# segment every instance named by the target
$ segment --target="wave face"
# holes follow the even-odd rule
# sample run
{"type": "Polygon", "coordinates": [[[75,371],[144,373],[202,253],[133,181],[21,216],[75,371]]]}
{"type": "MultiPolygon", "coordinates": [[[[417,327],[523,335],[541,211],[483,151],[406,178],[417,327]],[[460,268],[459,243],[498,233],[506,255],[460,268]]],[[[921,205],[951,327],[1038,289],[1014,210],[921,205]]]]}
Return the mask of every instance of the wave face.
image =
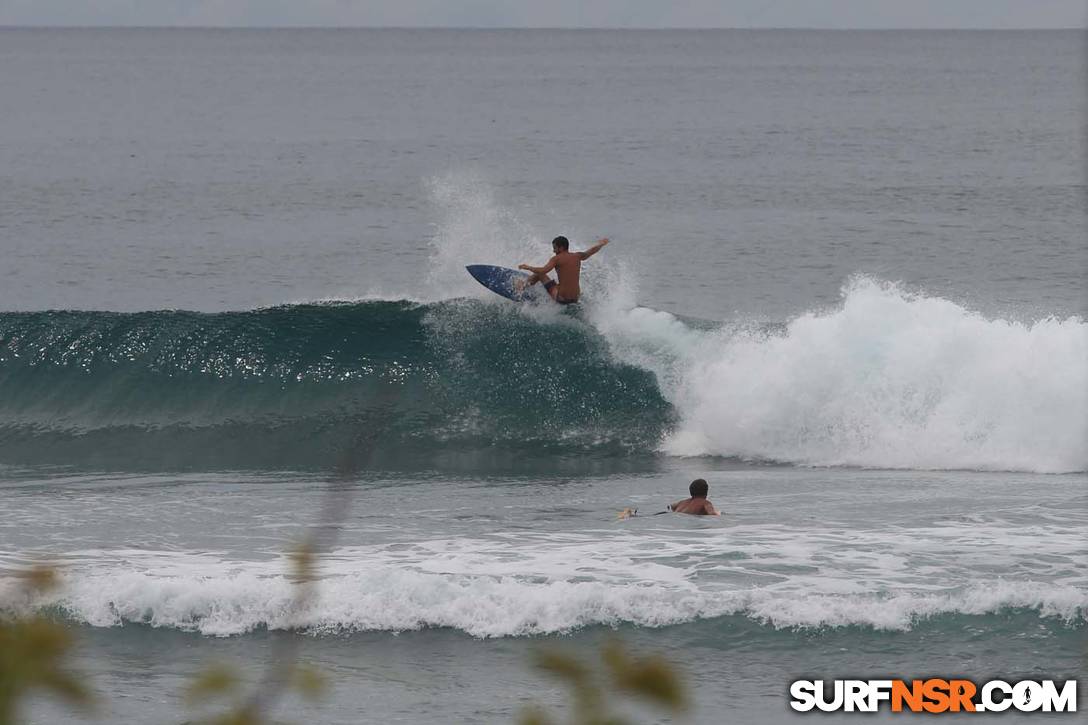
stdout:
{"type": "Polygon", "coordinates": [[[1000,470],[1054,473],[1088,471],[1088,326],[1078,318],[1018,322],[986,318],[944,299],[905,292],[894,285],[859,277],[844,289],[842,305],[775,325],[705,324],[631,304],[620,284],[573,316],[547,308],[518,308],[502,301],[466,299],[423,304],[398,301],[310,304],[221,314],[64,312],[0,313],[0,463],[131,467],[294,468],[327,467],[360,437],[376,439],[374,465],[392,465],[455,457],[546,455],[620,460],[638,453],[720,456],[818,466],[1000,470]]]}
{"type": "Polygon", "coordinates": [[[131,314],[92,312],[5,313],[0,320],[0,460],[11,463],[70,463],[105,466],[326,467],[358,436],[377,436],[376,461],[394,463],[439,450],[467,451],[500,448],[506,451],[616,455],[656,446],[673,415],[650,372],[612,360],[604,339],[567,319],[544,324],[511,308],[468,301],[429,304],[373,301],[289,306],[256,311],[213,314],[158,312],[131,314]]]}

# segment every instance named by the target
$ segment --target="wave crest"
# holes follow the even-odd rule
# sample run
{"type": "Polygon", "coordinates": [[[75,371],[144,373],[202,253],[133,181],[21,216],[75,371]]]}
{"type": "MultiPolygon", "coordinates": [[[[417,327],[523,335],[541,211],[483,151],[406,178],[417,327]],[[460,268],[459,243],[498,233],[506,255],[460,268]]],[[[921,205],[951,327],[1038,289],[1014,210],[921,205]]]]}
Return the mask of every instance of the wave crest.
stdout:
{"type": "Polygon", "coordinates": [[[998,582],[970,584],[959,591],[919,594],[788,594],[758,589],[742,591],[701,591],[692,587],[673,587],[588,581],[534,581],[508,576],[489,577],[430,573],[399,569],[385,569],[324,579],[320,597],[299,614],[291,614],[293,586],[287,577],[236,573],[221,577],[157,577],[136,571],[78,578],[68,583],[68,592],[48,603],[77,621],[96,626],[120,626],[129,622],[192,631],[211,636],[230,636],[262,629],[298,629],[319,634],[371,631],[404,631],[431,628],[453,628],[477,637],[527,636],[568,632],[586,627],[630,624],[653,627],[738,615],[771,627],[810,629],[854,627],[904,631],[941,616],[978,616],[1014,610],[1034,612],[1037,616],[1056,618],[1071,626],[1082,626],[1088,616],[1088,594],[1073,587],[1035,582],[998,582]]]}
{"type": "Polygon", "coordinates": [[[682,455],[714,454],[815,465],[926,469],[1009,470],[1054,473],[1088,470],[1088,327],[1080,318],[1040,320],[1030,324],[983,317],[947,300],[904,292],[901,288],[862,277],[844,290],[843,304],[835,310],[803,314],[776,331],[742,329],[724,330],[700,341],[682,363],[670,399],[681,413],[681,424],[664,445],[667,452],[682,455]]]}
{"type": "Polygon", "coordinates": [[[391,301],[315,304],[221,314],[58,312],[0,314],[0,463],[71,463],[107,467],[327,467],[360,432],[381,431],[377,465],[432,460],[432,456],[533,455],[619,458],[653,450],[680,456],[708,455],[812,465],[929,469],[970,469],[1062,473],[1088,470],[1088,327],[1080,317],[1026,323],[987,318],[944,299],[905,292],[897,286],[862,277],[844,289],[842,305],[773,325],[709,324],[619,302],[631,291],[602,295],[577,315],[467,299],[425,304],[391,301]]]}
{"type": "Polygon", "coordinates": [[[129,314],[89,312],[11,313],[0,315],[0,460],[13,463],[75,463],[106,466],[327,467],[360,432],[380,431],[380,460],[394,464],[436,451],[494,450],[613,455],[655,447],[673,415],[649,372],[611,359],[605,342],[582,324],[545,324],[510,307],[467,300],[423,305],[401,302],[301,305],[246,312],[211,314],[168,312],[129,314]]]}

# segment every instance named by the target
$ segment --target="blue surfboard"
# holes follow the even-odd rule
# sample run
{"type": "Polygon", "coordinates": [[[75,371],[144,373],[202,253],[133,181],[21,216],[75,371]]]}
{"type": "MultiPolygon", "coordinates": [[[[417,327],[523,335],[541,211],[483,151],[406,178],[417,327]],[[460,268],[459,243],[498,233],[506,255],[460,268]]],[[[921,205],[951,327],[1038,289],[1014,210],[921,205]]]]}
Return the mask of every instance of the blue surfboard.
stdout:
{"type": "Polygon", "coordinates": [[[465,268],[479,283],[493,292],[509,299],[521,302],[532,302],[551,301],[550,297],[539,283],[527,288],[523,291],[519,291],[515,283],[529,279],[529,275],[524,272],[502,267],[490,265],[469,265],[465,268]]]}

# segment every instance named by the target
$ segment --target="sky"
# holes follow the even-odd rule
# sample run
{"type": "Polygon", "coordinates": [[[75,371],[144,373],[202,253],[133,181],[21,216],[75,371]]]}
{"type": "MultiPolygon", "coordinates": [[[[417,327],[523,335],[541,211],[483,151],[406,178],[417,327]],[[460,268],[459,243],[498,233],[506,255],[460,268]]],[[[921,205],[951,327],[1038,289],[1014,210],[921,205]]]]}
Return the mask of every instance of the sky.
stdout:
{"type": "Polygon", "coordinates": [[[1086,28],[1088,0],[0,0],[0,26],[52,25],[73,26],[216,26],[269,27],[292,26],[366,27],[606,27],[621,28],[696,27],[909,28],[1086,28]]]}

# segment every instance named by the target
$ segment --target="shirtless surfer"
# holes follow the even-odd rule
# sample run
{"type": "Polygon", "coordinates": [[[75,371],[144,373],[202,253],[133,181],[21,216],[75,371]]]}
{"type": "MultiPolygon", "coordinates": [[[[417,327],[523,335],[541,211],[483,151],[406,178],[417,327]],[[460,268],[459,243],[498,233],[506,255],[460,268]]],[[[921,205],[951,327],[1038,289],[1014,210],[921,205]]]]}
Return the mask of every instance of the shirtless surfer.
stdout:
{"type": "Polygon", "coordinates": [[[587,250],[579,252],[569,252],[569,239],[563,236],[557,236],[552,243],[554,256],[542,267],[536,267],[526,264],[520,264],[518,268],[532,273],[522,286],[527,287],[540,281],[553,299],[560,304],[575,304],[580,298],[580,268],[582,262],[592,256],[609,243],[609,239],[603,237],[587,250]],[[558,283],[550,279],[547,273],[555,268],[558,278],[558,283]]]}
{"type": "Polygon", "coordinates": [[[708,483],[703,479],[695,479],[689,487],[690,498],[672,504],[668,508],[671,512],[700,515],[720,516],[720,513],[707,498],[708,492],[708,483]]]}
{"type": "MultiPolygon", "coordinates": [[[[721,514],[707,498],[708,490],[708,483],[703,479],[695,479],[689,487],[690,498],[676,502],[666,507],[665,511],[656,512],[654,516],[671,512],[698,515],[720,516],[721,514]]],[[[626,508],[619,512],[618,517],[621,520],[629,519],[637,515],[637,508],[626,508]]]]}

